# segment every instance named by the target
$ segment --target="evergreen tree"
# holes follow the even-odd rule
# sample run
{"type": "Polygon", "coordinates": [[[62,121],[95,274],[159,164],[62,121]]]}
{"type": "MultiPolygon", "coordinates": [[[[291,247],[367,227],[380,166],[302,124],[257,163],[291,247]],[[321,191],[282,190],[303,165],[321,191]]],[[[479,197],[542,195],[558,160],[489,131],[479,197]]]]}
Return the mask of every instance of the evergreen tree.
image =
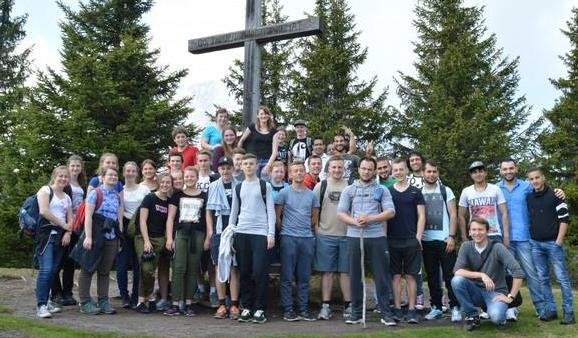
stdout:
{"type": "Polygon", "coordinates": [[[361,139],[367,141],[383,141],[387,131],[385,127],[389,120],[389,109],[385,105],[387,90],[382,91],[377,98],[373,98],[377,77],[373,78],[369,81],[360,80],[355,73],[367,56],[367,48],[362,48],[358,41],[360,32],[356,30],[355,18],[345,0],[317,0],[315,12],[323,24],[323,32],[321,36],[302,40],[297,69],[292,72],[291,107],[295,118],[303,118],[309,122],[310,135],[321,135],[329,139],[343,126],[349,127],[361,139]]]}
{"type": "Polygon", "coordinates": [[[529,112],[524,96],[517,96],[519,77],[517,70],[518,58],[512,60],[502,56],[502,49],[497,47],[495,34],[488,34],[483,19],[483,7],[466,7],[461,0],[423,0],[416,6],[415,13],[417,18],[414,23],[418,33],[418,40],[414,43],[417,60],[415,64],[416,76],[400,73],[398,93],[403,111],[396,114],[394,133],[397,137],[397,147],[409,144],[423,152],[426,157],[436,160],[443,170],[444,181],[455,189],[471,184],[467,169],[472,160],[481,160],[491,166],[498,163],[503,158],[510,155],[520,158],[526,155],[531,143],[530,135],[535,132],[536,123],[531,124],[526,129],[522,129],[526,122],[529,112]]]}
{"type": "MultiPolygon", "coordinates": [[[[289,85],[288,81],[289,73],[293,66],[291,59],[291,52],[295,44],[292,40],[282,40],[265,44],[260,46],[262,63],[261,64],[260,86],[261,90],[261,100],[263,105],[267,105],[271,110],[277,122],[282,123],[292,122],[284,108],[287,104],[289,85]]],[[[229,73],[223,80],[230,93],[234,96],[238,104],[242,106],[243,100],[244,62],[237,59],[229,69],[229,73]]],[[[283,7],[278,0],[262,0],[261,7],[262,25],[269,25],[282,23],[286,22],[288,17],[282,14],[283,7]]],[[[242,119],[241,112],[237,111],[232,118],[232,123],[238,126],[242,126],[242,119]]]]}
{"type": "Polygon", "coordinates": [[[152,8],[152,0],[89,0],[80,4],[78,11],[74,11],[62,2],[58,3],[66,18],[60,25],[63,39],[62,62],[63,73],[50,69],[45,73],[40,73],[38,89],[33,104],[37,110],[48,113],[53,120],[59,134],[54,137],[54,152],[51,156],[63,158],[72,153],[80,154],[87,160],[90,171],[96,167],[100,153],[107,151],[116,153],[122,162],[129,160],[141,161],[146,158],[158,160],[172,143],[171,132],[173,127],[182,123],[191,110],[187,107],[191,98],[173,99],[180,80],[188,73],[184,70],[169,72],[168,67],[156,65],[159,49],[148,50],[148,26],[142,23],[142,16],[152,8]]]}

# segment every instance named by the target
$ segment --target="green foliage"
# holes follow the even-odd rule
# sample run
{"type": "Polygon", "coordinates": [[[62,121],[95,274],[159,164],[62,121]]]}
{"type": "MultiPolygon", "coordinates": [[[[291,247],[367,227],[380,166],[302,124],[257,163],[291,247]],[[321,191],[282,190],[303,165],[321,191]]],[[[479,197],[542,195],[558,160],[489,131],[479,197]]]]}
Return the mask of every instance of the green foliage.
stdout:
{"type": "Polygon", "coordinates": [[[382,91],[374,100],[373,96],[377,80],[376,76],[369,81],[360,80],[355,73],[367,56],[367,48],[362,48],[358,41],[360,32],[356,30],[355,18],[345,0],[317,0],[315,13],[320,19],[324,27],[322,36],[302,40],[300,44],[301,51],[297,61],[298,65],[291,75],[291,107],[295,118],[301,118],[309,121],[308,127],[311,135],[320,135],[329,140],[343,125],[349,127],[361,140],[378,142],[385,140],[386,125],[390,116],[389,110],[385,105],[387,90],[382,91]]]}
{"type": "Polygon", "coordinates": [[[417,18],[414,23],[418,33],[418,40],[414,43],[417,60],[415,64],[416,76],[400,73],[398,93],[401,100],[402,111],[396,114],[394,131],[397,150],[407,150],[408,142],[410,147],[419,149],[428,158],[435,159],[443,170],[444,181],[450,186],[462,187],[471,183],[466,168],[474,160],[481,160],[487,163],[498,163],[503,158],[510,155],[523,160],[532,148],[531,136],[536,130],[538,122],[526,125],[529,111],[523,96],[517,96],[519,77],[517,70],[518,58],[511,60],[503,56],[502,49],[496,46],[496,35],[487,33],[483,17],[483,7],[466,7],[461,0],[423,0],[416,6],[415,13],[417,18]]]}

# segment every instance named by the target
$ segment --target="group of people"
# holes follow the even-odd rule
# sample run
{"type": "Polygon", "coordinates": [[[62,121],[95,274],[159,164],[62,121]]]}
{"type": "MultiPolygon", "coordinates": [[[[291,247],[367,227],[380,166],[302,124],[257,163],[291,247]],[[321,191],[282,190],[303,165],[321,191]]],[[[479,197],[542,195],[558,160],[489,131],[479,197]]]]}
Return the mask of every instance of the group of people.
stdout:
{"type": "Polygon", "coordinates": [[[437,164],[414,151],[406,158],[373,158],[370,153],[358,158],[355,135],[347,128],[334,136],[330,152],[326,150],[324,139],[307,136],[307,121],[294,121],[295,138],[287,142],[287,130],[276,127],[270,110],[262,106],[255,121],[240,134],[228,124],[229,112],[219,108],[214,121],[201,135],[200,149],[189,143],[186,128],[176,127],[172,134],[176,146],[170,150],[164,171],[147,159],[139,166],[133,161],[126,162],[119,173],[118,158],[110,152],[101,156],[97,173],[86,186],[82,158],[71,155],[66,166],[55,167],[49,184],[37,192],[42,221],[34,241],[39,268],[36,291],[38,317],[47,318],[60,311],[62,306],[79,304],[82,314],[116,313],[109,299],[109,273],[115,264],[122,306],[143,313],[162,311],[165,316],[195,316],[195,303],[205,300],[216,309],[214,318],[265,323],[270,263],[280,262],[280,305],[285,321],[329,319],[333,316],[332,295],[334,277],[338,275],[346,324],[364,323],[365,262],[371,269],[375,290],[373,295],[383,324],[393,326],[405,319],[409,323],[420,323],[416,310],[423,306],[422,269],[426,272],[431,308],[424,318],[431,321],[442,317],[444,308],[451,310],[451,322],[464,321],[470,331],[480,325],[480,315],[500,326],[517,317],[522,281],[526,278],[537,316],[546,322],[558,318],[550,283],[550,263],[562,290],[562,324],[574,324],[572,296],[563,247],[569,216],[563,191],[547,186],[541,168],[528,169],[526,181],[517,177],[517,163],[508,157],[499,164],[502,180],[495,185],[487,182],[487,166],[476,160],[468,169],[474,185],[464,188],[458,199],[440,178],[437,164]],[[309,308],[309,283],[313,270],[320,274],[322,304],[316,315],[309,308]],[[78,301],[71,295],[75,265],[80,265],[78,301]],[[85,212],[82,231],[71,231],[77,211],[85,212]],[[97,299],[90,295],[90,285],[95,271],[97,275],[97,299]],[[407,310],[402,312],[402,284],[407,288],[407,310]],[[132,290],[128,292],[128,266],[133,268],[132,290]],[[444,305],[443,283],[450,304],[444,305]]]}

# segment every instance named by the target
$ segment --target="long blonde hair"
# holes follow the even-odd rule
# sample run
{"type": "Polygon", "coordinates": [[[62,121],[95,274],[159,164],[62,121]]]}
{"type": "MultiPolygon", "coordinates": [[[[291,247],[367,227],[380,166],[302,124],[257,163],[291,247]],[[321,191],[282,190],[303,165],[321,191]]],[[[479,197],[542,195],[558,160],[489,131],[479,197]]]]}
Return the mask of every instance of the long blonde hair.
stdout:
{"type": "MultiPolygon", "coordinates": [[[[263,110],[268,116],[269,114],[269,119],[267,122],[267,127],[269,131],[271,131],[275,129],[275,123],[273,119],[273,115],[268,107],[263,105],[259,107],[258,111],[259,111],[263,110]]],[[[262,131],[262,130],[265,126],[261,126],[260,120],[257,118],[255,123],[255,127],[258,131],[262,131]]]]}
{"type": "Polygon", "coordinates": [[[70,179],[70,174],[67,166],[63,165],[61,165],[54,168],[51,174],[51,179],[50,177],[49,185],[51,185],[55,183],[57,177],[60,173],[65,172],[68,176],[70,179]]]}

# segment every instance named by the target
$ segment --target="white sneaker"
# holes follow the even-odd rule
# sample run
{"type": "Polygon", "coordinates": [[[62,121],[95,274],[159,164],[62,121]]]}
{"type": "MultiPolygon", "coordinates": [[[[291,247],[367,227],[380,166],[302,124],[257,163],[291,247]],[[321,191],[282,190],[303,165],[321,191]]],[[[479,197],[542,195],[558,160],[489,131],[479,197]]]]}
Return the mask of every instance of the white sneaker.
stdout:
{"type": "Polygon", "coordinates": [[[482,319],[486,319],[486,320],[490,318],[489,314],[487,312],[483,311],[481,311],[479,315],[480,318],[482,319]]]}
{"type": "Polygon", "coordinates": [[[422,294],[416,297],[415,309],[419,310],[423,310],[424,308],[424,295],[422,294]]]}
{"type": "Polygon", "coordinates": [[[460,309],[458,306],[454,306],[452,309],[451,321],[454,322],[461,322],[462,320],[462,314],[460,309]]]}
{"type": "Polygon", "coordinates": [[[42,318],[51,318],[52,316],[52,315],[48,309],[48,306],[46,305],[41,305],[41,306],[37,308],[37,312],[36,313],[37,317],[42,318]]]}
{"type": "Polygon", "coordinates": [[[58,304],[51,301],[48,301],[47,306],[48,311],[52,314],[61,312],[62,310],[62,309],[58,304]]]}
{"type": "Polygon", "coordinates": [[[517,308],[508,308],[506,312],[506,320],[508,321],[512,321],[516,322],[518,320],[517,315],[517,308]]]}
{"type": "Polygon", "coordinates": [[[322,304],[322,307],[318,315],[318,319],[329,320],[332,316],[332,312],[329,305],[329,304],[324,303],[326,304],[322,304]]]}

